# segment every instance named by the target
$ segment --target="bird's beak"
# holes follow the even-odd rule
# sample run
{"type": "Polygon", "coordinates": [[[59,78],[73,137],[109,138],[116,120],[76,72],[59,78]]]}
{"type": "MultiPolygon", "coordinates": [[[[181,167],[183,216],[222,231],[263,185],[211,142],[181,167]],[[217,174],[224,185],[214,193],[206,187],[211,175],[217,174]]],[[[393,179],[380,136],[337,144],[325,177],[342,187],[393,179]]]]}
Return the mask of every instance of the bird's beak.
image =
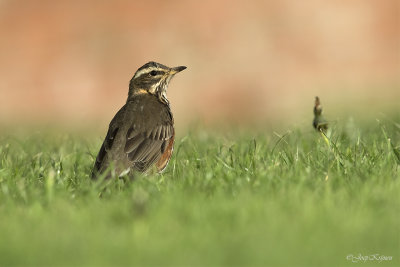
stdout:
{"type": "Polygon", "coordinates": [[[188,67],[184,66],[179,66],[177,67],[171,68],[170,73],[168,74],[173,75],[186,69],[188,67]]]}

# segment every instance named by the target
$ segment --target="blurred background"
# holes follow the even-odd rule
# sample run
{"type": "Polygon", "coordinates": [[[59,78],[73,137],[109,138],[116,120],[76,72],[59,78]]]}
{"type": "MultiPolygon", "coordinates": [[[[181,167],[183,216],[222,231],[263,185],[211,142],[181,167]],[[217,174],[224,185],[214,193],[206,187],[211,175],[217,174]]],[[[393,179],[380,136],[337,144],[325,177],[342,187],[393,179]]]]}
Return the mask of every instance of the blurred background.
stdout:
{"type": "Polygon", "coordinates": [[[129,81],[138,67],[149,61],[156,61],[170,66],[185,65],[189,67],[172,81],[168,93],[178,127],[185,127],[194,121],[209,124],[224,122],[246,125],[250,123],[265,124],[276,122],[311,124],[314,96],[320,96],[326,117],[336,119],[343,114],[359,114],[370,115],[386,112],[398,112],[400,96],[400,0],[311,0],[307,1],[271,0],[234,1],[230,0],[144,1],[100,0],[76,1],[65,0],[31,1],[0,0],[0,125],[51,122],[78,125],[98,125],[103,129],[126,100],[129,81]]]}

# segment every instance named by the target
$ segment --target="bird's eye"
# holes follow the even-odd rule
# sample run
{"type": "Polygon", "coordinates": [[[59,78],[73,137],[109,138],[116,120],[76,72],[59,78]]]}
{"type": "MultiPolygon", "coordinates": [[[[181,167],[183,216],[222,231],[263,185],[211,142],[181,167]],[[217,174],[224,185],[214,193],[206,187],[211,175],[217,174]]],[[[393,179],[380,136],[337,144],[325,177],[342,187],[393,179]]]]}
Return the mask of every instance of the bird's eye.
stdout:
{"type": "Polygon", "coordinates": [[[152,76],[156,76],[157,75],[157,71],[154,70],[150,72],[151,77],[152,76]]]}

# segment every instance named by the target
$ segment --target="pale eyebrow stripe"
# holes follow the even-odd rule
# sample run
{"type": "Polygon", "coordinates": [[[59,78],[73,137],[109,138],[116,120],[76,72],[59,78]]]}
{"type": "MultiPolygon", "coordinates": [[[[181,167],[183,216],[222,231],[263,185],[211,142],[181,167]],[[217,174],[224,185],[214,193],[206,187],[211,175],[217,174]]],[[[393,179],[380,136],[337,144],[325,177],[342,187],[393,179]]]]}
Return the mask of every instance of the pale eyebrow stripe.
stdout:
{"type": "Polygon", "coordinates": [[[137,72],[134,77],[135,78],[136,78],[142,75],[150,72],[154,70],[158,71],[159,72],[163,72],[165,73],[166,71],[162,69],[155,67],[148,67],[150,68],[146,68],[137,72]]]}

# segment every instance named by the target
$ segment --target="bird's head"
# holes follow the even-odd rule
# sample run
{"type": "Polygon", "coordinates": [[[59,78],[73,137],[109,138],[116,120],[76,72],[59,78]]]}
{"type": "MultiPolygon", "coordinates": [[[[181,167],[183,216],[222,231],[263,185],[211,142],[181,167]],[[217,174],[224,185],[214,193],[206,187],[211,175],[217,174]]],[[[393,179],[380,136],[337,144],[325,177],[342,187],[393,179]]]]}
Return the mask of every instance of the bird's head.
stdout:
{"type": "Polygon", "coordinates": [[[143,93],[147,93],[152,94],[158,96],[162,100],[168,101],[167,100],[166,92],[170,81],[174,76],[177,73],[185,69],[185,66],[180,66],[172,68],[166,66],[159,63],[153,62],[148,62],[137,70],[130,82],[129,89],[129,94],[128,99],[133,96],[139,94],[143,93]]]}

